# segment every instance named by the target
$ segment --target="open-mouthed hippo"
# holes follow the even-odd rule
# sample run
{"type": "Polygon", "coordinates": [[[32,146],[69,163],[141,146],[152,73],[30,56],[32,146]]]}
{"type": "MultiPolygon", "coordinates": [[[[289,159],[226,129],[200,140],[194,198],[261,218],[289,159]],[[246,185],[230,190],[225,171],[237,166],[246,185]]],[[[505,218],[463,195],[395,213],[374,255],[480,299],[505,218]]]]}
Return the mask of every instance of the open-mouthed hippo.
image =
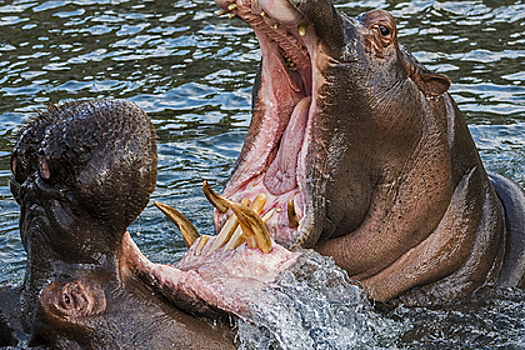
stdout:
{"type": "Polygon", "coordinates": [[[11,159],[11,190],[21,209],[20,233],[27,255],[27,266],[24,282],[18,287],[0,287],[0,346],[48,347],[56,349],[234,349],[233,336],[228,324],[222,326],[187,313],[169,304],[135,276],[136,261],[142,257],[126,230],[145,207],[155,187],[157,168],[156,140],[153,125],[144,112],[132,103],[120,100],[102,100],[90,102],[72,102],[50,108],[32,118],[22,126],[11,159]]]}
{"type": "MultiPolygon", "coordinates": [[[[369,297],[378,301],[396,300],[409,304],[421,304],[454,300],[471,295],[481,285],[492,284],[525,288],[525,198],[521,188],[500,175],[486,173],[462,115],[448,92],[450,81],[446,76],[429,71],[398,44],[396,24],[389,12],[375,10],[353,19],[342,14],[327,0],[216,0],[223,14],[242,19],[252,27],[260,43],[263,58],[253,95],[253,115],[248,135],[235,168],[222,196],[237,203],[264,193],[267,202],[259,211],[265,219],[268,231],[276,243],[292,250],[297,247],[313,248],[323,254],[333,256],[340,267],[346,270],[351,278],[361,281],[369,297]]],[[[223,230],[232,211],[226,206],[219,206],[214,218],[221,242],[227,239],[229,230],[223,230]]]]}

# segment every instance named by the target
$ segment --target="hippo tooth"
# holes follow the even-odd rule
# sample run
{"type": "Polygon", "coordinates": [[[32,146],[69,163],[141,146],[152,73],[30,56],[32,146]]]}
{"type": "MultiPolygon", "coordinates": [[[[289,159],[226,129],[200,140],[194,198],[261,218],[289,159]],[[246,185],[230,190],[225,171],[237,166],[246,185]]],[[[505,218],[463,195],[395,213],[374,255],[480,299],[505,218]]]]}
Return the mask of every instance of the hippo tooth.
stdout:
{"type": "Polygon", "coordinates": [[[154,201],[155,206],[169,218],[180,230],[184,240],[187,247],[190,248],[193,243],[201,236],[193,225],[185,216],[175,209],[158,201],[154,201]]]}
{"type": "MultiPolygon", "coordinates": [[[[235,249],[243,243],[245,242],[245,237],[241,228],[242,227],[238,227],[232,236],[229,242],[225,245],[224,251],[230,251],[235,249]]],[[[274,212],[274,208],[264,215],[261,219],[264,224],[270,219],[274,212]]],[[[252,209],[258,209],[258,201],[263,199],[263,196],[259,195],[252,204],[252,209]]],[[[264,200],[266,200],[266,196],[264,194],[264,200]]],[[[255,210],[257,214],[261,213],[255,210]]],[[[264,207],[264,204],[261,206],[264,207]]]]}
{"type": "Polygon", "coordinates": [[[289,222],[291,228],[295,228],[299,226],[299,221],[300,219],[298,215],[296,214],[294,201],[295,200],[291,199],[290,200],[288,203],[287,210],[289,222]]]}
{"type": "Polygon", "coordinates": [[[231,239],[231,237],[240,223],[235,215],[231,215],[217,236],[212,245],[208,251],[206,255],[209,255],[218,249],[231,239]]]}
{"type": "Polygon", "coordinates": [[[241,227],[239,225],[235,231],[228,243],[225,245],[224,250],[225,252],[230,251],[235,249],[243,243],[245,242],[245,237],[243,234],[241,227]]]}
{"type": "Polygon", "coordinates": [[[237,16],[236,15],[235,13],[230,13],[229,15],[229,19],[231,19],[237,16]]]}
{"type": "Polygon", "coordinates": [[[216,16],[222,16],[227,14],[231,12],[230,11],[225,9],[223,9],[219,10],[216,14],[218,15],[216,16]]]}
{"type": "Polygon", "coordinates": [[[253,202],[250,206],[251,209],[253,210],[258,214],[256,215],[260,215],[266,203],[267,198],[265,194],[263,193],[262,193],[257,196],[256,197],[253,202]]]}
{"type": "Polygon", "coordinates": [[[260,15],[261,17],[265,17],[266,14],[265,11],[262,11],[260,15]]]}
{"type": "Polygon", "coordinates": [[[227,201],[215,193],[211,188],[207,182],[208,181],[204,181],[203,188],[204,193],[210,203],[218,210],[223,213],[226,213],[228,209],[228,205],[227,201]]]}
{"type": "Polygon", "coordinates": [[[301,23],[298,27],[298,31],[301,37],[304,37],[306,34],[307,24],[303,23],[301,23]]]}
{"type": "Polygon", "coordinates": [[[276,22],[274,25],[275,30],[276,29],[279,29],[280,25],[280,23],[276,22]]]}
{"type": "Polygon", "coordinates": [[[271,209],[271,210],[267,212],[264,216],[261,217],[261,219],[266,225],[266,223],[273,215],[275,211],[275,209],[271,209]]]}
{"type": "MultiPolygon", "coordinates": [[[[206,255],[209,255],[218,249],[224,246],[232,237],[239,225],[239,221],[235,215],[231,215],[223,227],[220,232],[216,237],[206,255]]],[[[244,198],[241,203],[248,205],[249,203],[249,198],[244,198]]]]}
{"type": "Polygon", "coordinates": [[[211,204],[224,213],[226,212],[228,207],[234,212],[238,219],[244,236],[250,248],[257,248],[264,253],[269,253],[272,249],[270,237],[265,225],[259,216],[263,208],[266,201],[266,195],[262,194],[258,195],[252,204],[253,208],[251,208],[244,204],[231,201],[224,198],[218,195],[214,192],[206,181],[205,181],[203,185],[204,192],[211,204]]]}
{"type": "Polygon", "coordinates": [[[237,9],[237,4],[235,3],[230,4],[228,7],[227,7],[229,11],[233,11],[233,10],[237,9]]]}
{"type": "Polygon", "coordinates": [[[202,235],[204,236],[201,236],[197,247],[195,251],[195,256],[200,256],[202,251],[202,250],[208,241],[210,237],[211,236],[206,235],[202,235]]]}
{"type": "Polygon", "coordinates": [[[253,249],[257,248],[264,253],[269,253],[272,249],[271,240],[265,225],[258,214],[252,209],[240,203],[229,201],[229,206],[238,218],[240,222],[240,225],[249,247],[253,249]]]}

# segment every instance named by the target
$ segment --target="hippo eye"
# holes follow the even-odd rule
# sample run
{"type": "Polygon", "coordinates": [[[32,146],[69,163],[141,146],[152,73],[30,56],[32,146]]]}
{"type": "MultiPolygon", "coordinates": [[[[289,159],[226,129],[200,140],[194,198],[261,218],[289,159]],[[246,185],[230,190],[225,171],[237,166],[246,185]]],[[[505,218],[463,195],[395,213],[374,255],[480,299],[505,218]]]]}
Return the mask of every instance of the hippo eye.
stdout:
{"type": "Polygon", "coordinates": [[[390,29],[382,25],[379,25],[379,28],[381,35],[386,36],[388,36],[390,33],[390,29]]]}
{"type": "Polygon", "coordinates": [[[71,299],[68,294],[64,294],[64,300],[65,304],[69,306],[71,303],[71,299]]]}

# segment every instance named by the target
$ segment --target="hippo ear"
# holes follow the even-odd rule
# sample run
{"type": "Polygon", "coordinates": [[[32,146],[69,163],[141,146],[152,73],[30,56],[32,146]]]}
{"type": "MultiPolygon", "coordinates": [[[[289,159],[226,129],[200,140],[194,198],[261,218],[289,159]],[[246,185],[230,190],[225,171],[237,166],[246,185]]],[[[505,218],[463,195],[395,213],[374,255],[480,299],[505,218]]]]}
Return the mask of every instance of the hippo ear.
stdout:
{"type": "Polygon", "coordinates": [[[431,97],[439,96],[447,92],[450,87],[451,83],[448,77],[442,74],[439,74],[431,71],[422,65],[409,53],[403,50],[402,50],[405,66],[410,78],[426,96],[431,97]]]}
{"type": "Polygon", "coordinates": [[[103,313],[106,308],[106,299],[105,294],[98,283],[88,280],[81,279],[65,282],[51,282],[41,293],[39,303],[39,309],[45,319],[54,323],[58,321],[75,323],[85,318],[103,313]]]}

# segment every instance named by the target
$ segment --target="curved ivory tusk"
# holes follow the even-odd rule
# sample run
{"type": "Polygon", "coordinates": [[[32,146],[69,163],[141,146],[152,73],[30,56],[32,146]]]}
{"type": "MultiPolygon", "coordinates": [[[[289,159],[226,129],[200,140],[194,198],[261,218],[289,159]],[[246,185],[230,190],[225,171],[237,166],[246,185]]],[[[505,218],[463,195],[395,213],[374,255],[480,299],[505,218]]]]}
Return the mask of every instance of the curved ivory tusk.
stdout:
{"type": "Polygon", "coordinates": [[[175,209],[165,204],[161,203],[157,201],[154,201],[155,206],[169,218],[180,230],[183,237],[185,243],[188,248],[201,236],[193,225],[185,216],[175,209]]]}

